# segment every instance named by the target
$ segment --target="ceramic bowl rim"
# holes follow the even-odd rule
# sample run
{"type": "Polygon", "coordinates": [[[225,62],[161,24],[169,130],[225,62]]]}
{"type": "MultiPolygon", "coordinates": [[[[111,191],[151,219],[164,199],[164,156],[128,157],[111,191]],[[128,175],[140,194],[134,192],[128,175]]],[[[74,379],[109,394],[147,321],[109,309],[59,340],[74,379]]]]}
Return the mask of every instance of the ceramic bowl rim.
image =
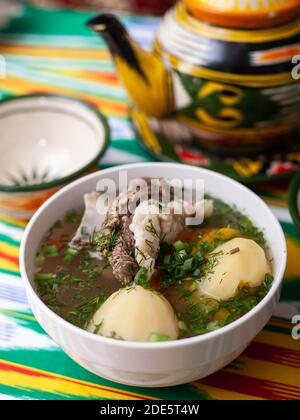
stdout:
{"type": "Polygon", "coordinates": [[[298,229],[300,230],[300,213],[298,205],[298,196],[300,189],[300,171],[298,171],[298,172],[293,179],[289,190],[289,195],[288,200],[289,206],[289,210],[293,220],[298,229]]]}
{"type": "Polygon", "coordinates": [[[279,222],[265,202],[252,191],[241,184],[230,178],[206,169],[192,167],[192,166],[173,163],[147,163],[142,163],[123,165],[118,166],[100,171],[83,177],[66,186],[54,195],[43,204],[30,221],[23,236],[20,249],[20,272],[27,289],[38,303],[47,317],[51,319],[54,324],[59,324],[62,328],[66,328],[76,335],[80,336],[84,339],[91,340],[95,343],[109,345],[113,347],[135,350],[148,350],[171,349],[197,345],[214,338],[218,338],[224,334],[229,333],[241,326],[257,315],[265,305],[273,300],[281,286],[286,267],[287,259],[287,247],[283,231],[279,222]],[[230,324],[218,330],[199,336],[184,339],[165,342],[153,343],[145,342],[123,341],[96,335],[82,329],[73,325],[56,314],[42,302],[33,287],[28,277],[25,264],[25,254],[27,246],[27,241],[34,225],[46,208],[65,193],[81,183],[85,183],[89,179],[96,178],[102,175],[108,175],[116,171],[134,168],[145,168],[145,166],[158,167],[167,166],[171,168],[177,168],[190,170],[193,169],[207,174],[216,176],[224,183],[230,183],[241,190],[253,196],[256,201],[260,201],[261,206],[264,207],[269,215],[269,223],[271,223],[278,229],[279,235],[278,240],[283,251],[282,262],[271,288],[263,300],[247,314],[230,324]]]}
{"type": "Polygon", "coordinates": [[[0,108],[2,104],[19,101],[23,99],[37,98],[49,98],[65,100],[82,105],[89,111],[95,115],[102,125],[104,130],[104,141],[98,153],[86,164],[78,170],[64,177],[55,179],[55,180],[38,184],[34,184],[21,186],[10,186],[0,185],[0,192],[9,193],[15,193],[36,192],[51,189],[70,182],[74,180],[95,166],[103,156],[107,150],[111,140],[110,129],[106,117],[93,105],[83,100],[64,95],[50,94],[46,93],[44,94],[30,94],[7,98],[0,101],[0,108]]]}

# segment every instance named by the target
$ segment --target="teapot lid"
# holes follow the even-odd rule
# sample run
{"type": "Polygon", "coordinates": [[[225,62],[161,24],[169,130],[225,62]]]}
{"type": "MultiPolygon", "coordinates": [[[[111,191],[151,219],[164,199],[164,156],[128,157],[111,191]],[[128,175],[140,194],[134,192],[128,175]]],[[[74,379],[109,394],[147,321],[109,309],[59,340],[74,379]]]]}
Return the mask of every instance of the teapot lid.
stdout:
{"type": "Polygon", "coordinates": [[[215,25],[234,28],[259,28],[268,27],[284,23],[293,18],[300,13],[300,0],[212,0],[183,0],[189,12],[194,16],[215,25]]]}

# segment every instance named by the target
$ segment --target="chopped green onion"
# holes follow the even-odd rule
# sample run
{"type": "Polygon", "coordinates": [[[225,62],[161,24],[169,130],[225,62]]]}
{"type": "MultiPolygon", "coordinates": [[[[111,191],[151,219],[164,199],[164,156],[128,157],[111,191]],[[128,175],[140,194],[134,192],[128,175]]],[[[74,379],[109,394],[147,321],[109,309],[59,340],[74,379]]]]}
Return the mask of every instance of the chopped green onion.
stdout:
{"type": "Polygon", "coordinates": [[[145,288],[145,289],[149,288],[149,271],[145,268],[144,267],[139,270],[134,279],[135,284],[139,285],[145,288]]]}
{"type": "Polygon", "coordinates": [[[188,272],[192,270],[193,268],[194,263],[194,259],[192,258],[190,258],[186,260],[185,261],[182,268],[183,268],[183,271],[188,272]]]}
{"type": "Polygon", "coordinates": [[[171,261],[171,255],[166,255],[164,258],[164,265],[169,265],[171,261]]]}
{"type": "Polygon", "coordinates": [[[221,327],[220,326],[218,321],[214,321],[210,322],[207,326],[207,330],[210,332],[212,332],[217,330],[221,327]]]}
{"type": "Polygon", "coordinates": [[[193,258],[198,262],[202,262],[205,258],[205,257],[201,251],[199,251],[193,255],[193,258]]]}
{"type": "Polygon", "coordinates": [[[198,286],[196,282],[194,282],[190,285],[189,289],[191,292],[195,292],[198,288],[198,286]]]}
{"type": "Polygon", "coordinates": [[[273,284],[274,279],[273,275],[272,275],[268,273],[267,275],[266,273],[265,279],[265,283],[267,286],[271,286],[272,282],[273,284]]]}
{"type": "Polygon", "coordinates": [[[150,342],[158,342],[171,341],[171,338],[167,335],[156,333],[151,333],[148,340],[150,342]]]}
{"type": "Polygon", "coordinates": [[[186,323],[183,321],[179,321],[178,325],[180,330],[185,331],[189,330],[188,329],[186,323]]]}
{"type": "Polygon", "coordinates": [[[52,273],[40,273],[35,276],[35,280],[38,282],[42,282],[45,281],[45,282],[53,280],[53,278],[56,276],[52,273]]]}
{"type": "Polygon", "coordinates": [[[58,247],[55,245],[49,245],[47,246],[43,246],[41,250],[42,255],[45,257],[57,257],[59,256],[58,247]]]}
{"type": "Polygon", "coordinates": [[[184,250],[182,250],[178,252],[178,256],[182,259],[185,259],[187,256],[188,255],[186,251],[184,250]]]}
{"type": "Polygon", "coordinates": [[[40,254],[40,255],[37,256],[35,262],[35,263],[37,267],[41,267],[44,263],[45,262],[45,258],[44,256],[40,254]]]}
{"type": "Polygon", "coordinates": [[[74,257],[78,255],[79,253],[79,251],[73,248],[68,248],[68,249],[65,254],[64,261],[64,262],[69,263],[71,263],[73,261],[74,257]]]}
{"type": "Polygon", "coordinates": [[[188,244],[183,242],[179,240],[180,241],[178,241],[174,243],[174,248],[177,250],[175,251],[179,251],[186,250],[186,249],[188,245],[188,244]]]}

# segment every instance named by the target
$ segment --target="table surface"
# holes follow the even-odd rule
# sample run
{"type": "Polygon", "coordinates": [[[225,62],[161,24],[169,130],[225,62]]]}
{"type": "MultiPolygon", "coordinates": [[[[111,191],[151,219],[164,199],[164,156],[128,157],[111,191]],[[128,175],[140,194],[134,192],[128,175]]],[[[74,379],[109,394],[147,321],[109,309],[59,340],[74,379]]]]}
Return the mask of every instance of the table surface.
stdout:
{"type": "MultiPolygon", "coordinates": [[[[0,399],[164,399],[169,400],[191,399],[300,399],[300,341],[294,341],[291,337],[291,317],[300,313],[300,236],[290,219],[286,206],[286,194],[276,187],[271,189],[259,186],[259,192],[281,207],[272,207],[282,224],[288,243],[288,268],[286,273],[281,303],[278,307],[276,314],[241,357],[223,370],[203,380],[187,385],[163,389],[144,389],[121,386],[100,378],[86,371],[73,362],[43,331],[33,316],[27,302],[24,285],[19,274],[18,251],[26,222],[0,217],[0,399]]],[[[66,11],[47,11],[31,7],[20,7],[9,10],[5,17],[11,12],[17,15],[7,24],[0,20],[0,54],[5,57],[7,65],[7,78],[0,81],[0,98],[36,92],[48,92],[68,95],[87,100],[97,106],[108,117],[112,132],[112,143],[100,167],[128,163],[154,160],[140,146],[131,128],[128,117],[127,97],[115,74],[113,65],[104,44],[85,29],[84,22],[89,18],[89,13],[66,11]]],[[[132,34],[146,47],[150,46],[157,23],[157,19],[129,16],[124,19],[132,34]]]]}

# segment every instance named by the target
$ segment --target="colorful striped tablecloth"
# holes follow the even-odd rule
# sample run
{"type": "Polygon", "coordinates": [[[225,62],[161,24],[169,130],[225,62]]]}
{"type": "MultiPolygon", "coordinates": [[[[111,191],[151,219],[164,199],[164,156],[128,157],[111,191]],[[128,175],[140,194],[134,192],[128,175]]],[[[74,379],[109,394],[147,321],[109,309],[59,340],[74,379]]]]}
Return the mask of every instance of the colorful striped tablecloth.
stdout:
{"type": "MultiPolygon", "coordinates": [[[[46,335],[33,316],[28,305],[24,286],[19,273],[18,253],[25,222],[0,217],[0,399],[163,399],[170,400],[191,399],[300,399],[300,341],[292,340],[291,331],[293,326],[290,322],[293,316],[300,313],[300,236],[291,222],[285,203],[285,194],[260,187],[260,191],[273,203],[280,203],[281,207],[273,207],[282,224],[286,234],[289,258],[281,302],[274,317],[241,357],[224,370],[196,383],[167,389],[144,389],[121,386],[97,377],[78,366],[46,335]]],[[[110,57],[104,45],[84,28],[84,23],[89,17],[88,13],[65,11],[47,11],[40,9],[20,6],[11,8],[0,17],[0,55],[5,57],[7,65],[7,78],[0,81],[0,98],[36,92],[47,92],[71,95],[92,102],[108,117],[112,132],[112,144],[101,165],[108,166],[124,163],[152,160],[140,146],[131,128],[128,118],[126,94],[118,82],[110,57]],[[8,22],[4,23],[11,13],[16,16],[8,22]]],[[[140,18],[131,16],[124,19],[133,35],[145,46],[150,46],[157,21],[153,18],[140,18]]]]}

